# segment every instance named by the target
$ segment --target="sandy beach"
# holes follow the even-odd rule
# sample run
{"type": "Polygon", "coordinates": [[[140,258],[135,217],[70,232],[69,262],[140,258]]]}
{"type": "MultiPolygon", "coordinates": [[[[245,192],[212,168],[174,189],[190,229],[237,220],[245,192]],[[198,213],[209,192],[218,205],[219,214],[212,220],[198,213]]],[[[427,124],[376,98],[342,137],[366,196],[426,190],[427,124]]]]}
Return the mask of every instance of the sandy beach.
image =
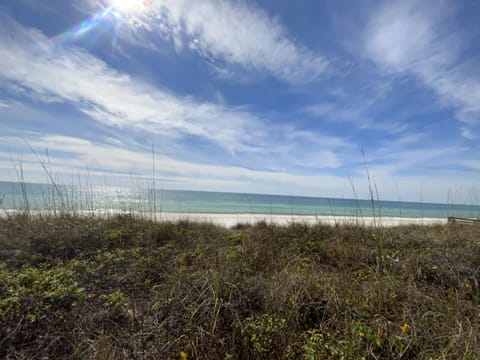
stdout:
{"type": "Polygon", "coordinates": [[[263,221],[280,225],[286,225],[293,222],[298,222],[310,224],[326,224],[330,225],[341,224],[358,224],[368,226],[394,226],[412,224],[424,225],[443,224],[447,223],[447,219],[433,218],[414,218],[392,217],[362,217],[340,216],[313,216],[307,215],[249,214],[208,214],[190,213],[186,214],[180,213],[164,213],[157,214],[157,218],[165,221],[174,221],[182,219],[186,219],[194,221],[204,221],[227,227],[231,227],[241,223],[251,224],[263,221]]]}
{"type": "MultiPolygon", "coordinates": [[[[447,218],[418,218],[396,217],[358,217],[354,216],[310,215],[290,215],[268,214],[229,214],[207,213],[177,213],[163,212],[161,213],[134,213],[135,216],[139,216],[158,221],[173,221],[186,220],[198,222],[207,222],[226,227],[230,227],[240,224],[252,224],[263,221],[270,223],[281,225],[287,225],[293,222],[297,222],[309,224],[326,224],[330,225],[341,224],[346,224],[370,226],[394,226],[415,224],[422,225],[447,224],[447,218]]],[[[75,211],[73,214],[87,216],[109,216],[125,214],[129,214],[129,212],[122,212],[118,210],[99,210],[95,211],[75,211]]],[[[44,211],[30,211],[30,214],[48,216],[62,213],[59,211],[44,211]]],[[[14,215],[19,210],[5,210],[0,216],[14,215]]]]}

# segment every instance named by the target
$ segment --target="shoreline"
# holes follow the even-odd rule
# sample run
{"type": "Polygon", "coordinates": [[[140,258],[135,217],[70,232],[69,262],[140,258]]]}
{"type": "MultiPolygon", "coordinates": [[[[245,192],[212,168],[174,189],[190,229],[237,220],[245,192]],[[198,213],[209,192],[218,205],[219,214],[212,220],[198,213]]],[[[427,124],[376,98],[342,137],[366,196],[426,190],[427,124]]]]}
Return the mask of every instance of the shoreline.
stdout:
{"type": "Polygon", "coordinates": [[[280,225],[287,225],[296,222],[305,223],[309,225],[321,224],[332,225],[344,225],[383,226],[389,227],[390,226],[409,225],[413,224],[422,225],[447,224],[447,219],[435,218],[412,218],[390,217],[367,217],[320,215],[319,216],[311,215],[290,215],[268,214],[222,214],[200,213],[163,213],[156,215],[160,216],[158,220],[165,221],[190,220],[204,222],[208,222],[227,227],[231,227],[240,224],[254,224],[262,221],[273,224],[280,225]]]}
{"type": "MultiPolygon", "coordinates": [[[[127,211],[111,210],[106,209],[93,211],[86,210],[78,211],[65,211],[67,212],[48,210],[32,210],[28,213],[35,215],[51,216],[64,213],[82,216],[99,216],[97,217],[131,214],[135,216],[158,221],[174,221],[187,220],[197,222],[206,222],[229,228],[239,224],[253,224],[264,221],[271,224],[282,225],[287,225],[293,222],[304,223],[310,225],[320,224],[331,225],[350,225],[377,226],[388,227],[406,225],[430,225],[447,224],[448,219],[444,218],[422,218],[400,217],[344,216],[322,215],[292,215],[270,214],[250,214],[246,213],[238,214],[202,213],[171,213],[167,212],[147,213],[140,213],[127,211]]],[[[13,210],[11,209],[0,212],[0,217],[4,217],[21,213],[21,210],[13,210]]]]}

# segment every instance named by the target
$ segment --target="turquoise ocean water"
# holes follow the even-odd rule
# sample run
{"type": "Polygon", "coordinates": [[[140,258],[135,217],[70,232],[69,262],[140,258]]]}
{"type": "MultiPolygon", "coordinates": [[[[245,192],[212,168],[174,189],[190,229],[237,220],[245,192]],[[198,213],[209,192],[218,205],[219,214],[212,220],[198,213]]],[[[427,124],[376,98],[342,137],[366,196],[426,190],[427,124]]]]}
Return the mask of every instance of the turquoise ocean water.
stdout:
{"type": "MultiPolygon", "coordinates": [[[[78,211],[85,210],[94,211],[112,209],[116,210],[150,212],[211,213],[241,214],[328,215],[345,216],[373,216],[373,208],[370,200],[270,195],[212,192],[165,190],[150,191],[136,188],[104,187],[90,187],[84,189],[73,186],[56,186],[41,184],[10,182],[0,182],[0,204],[3,209],[27,209],[36,210],[61,209],[78,211]]],[[[375,215],[406,217],[445,218],[449,216],[480,218],[480,206],[455,204],[441,204],[389,201],[375,201],[375,215]]]]}

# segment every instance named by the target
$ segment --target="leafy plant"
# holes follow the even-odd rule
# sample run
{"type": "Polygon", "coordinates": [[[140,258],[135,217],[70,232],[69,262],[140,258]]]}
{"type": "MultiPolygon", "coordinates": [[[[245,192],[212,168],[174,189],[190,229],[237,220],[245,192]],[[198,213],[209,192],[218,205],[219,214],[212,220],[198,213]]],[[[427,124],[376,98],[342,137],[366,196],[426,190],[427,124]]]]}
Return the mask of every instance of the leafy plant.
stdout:
{"type": "Polygon", "coordinates": [[[255,355],[270,358],[274,350],[277,349],[282,340],[283,331],[286,326],[286,320],[282,318],[278,318],[269,314],[264,314],[261,316],[256,318],[250,317],[244,320],[243,331],[244,338],[249,347],[251,347],[255,355]]]}
{"type": "Polygon", "coordinates": [[[79,285],[76,275],[71,269],[60,266],[49,268],[35,268],[30,266],[26,266],[19,270],[8,270],[5,265],[0,265],[0,319],[5,321],[14,320],[22,315],[32,321],[37,321],[45,317],[48,313],[57,309],[67,309],[85,300],[86,296],[85,289],[79,285]]]}

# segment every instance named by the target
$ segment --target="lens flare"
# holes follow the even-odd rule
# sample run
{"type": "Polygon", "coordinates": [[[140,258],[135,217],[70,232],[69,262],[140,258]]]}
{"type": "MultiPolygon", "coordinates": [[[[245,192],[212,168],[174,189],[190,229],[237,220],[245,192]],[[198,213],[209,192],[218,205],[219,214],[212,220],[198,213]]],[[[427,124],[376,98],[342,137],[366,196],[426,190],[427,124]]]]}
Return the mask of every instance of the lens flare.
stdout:
{"type": "Polygon", "coordinates": [[[116,11],[124,13],[135,13],[142,12],[145,8],[145,4],[144,0],[111,0],[111,4],[116,11]]]}
{"type": "MultiPolygon", "coordinates": [[[[56,44],[65,45],[72,43],[78,39],[83,37],[92,30],[100,26],[108,26],[113,28],[115,32],[120,31],[120,26],[127,26],[133,29],[143,29],[151,32],[151,26],[146,22],[151,18],[151,14],[155,12],[152,0],[103,0],[104,7],[88,18],[70,29],[52,38],[52,42],[56,44]]],[[[113,43],[116,43],[116,34],[113,43]]]]}
{"type": "Polygon", "coordinates": [[[79,24],[68,30],[58,35],[52,39],[53,43],[64,44],[77,39],[89,32],[96,27],[100,23],[110,14],[112,10],[112,6],[111,6],[91,16],[79,24]]]}

